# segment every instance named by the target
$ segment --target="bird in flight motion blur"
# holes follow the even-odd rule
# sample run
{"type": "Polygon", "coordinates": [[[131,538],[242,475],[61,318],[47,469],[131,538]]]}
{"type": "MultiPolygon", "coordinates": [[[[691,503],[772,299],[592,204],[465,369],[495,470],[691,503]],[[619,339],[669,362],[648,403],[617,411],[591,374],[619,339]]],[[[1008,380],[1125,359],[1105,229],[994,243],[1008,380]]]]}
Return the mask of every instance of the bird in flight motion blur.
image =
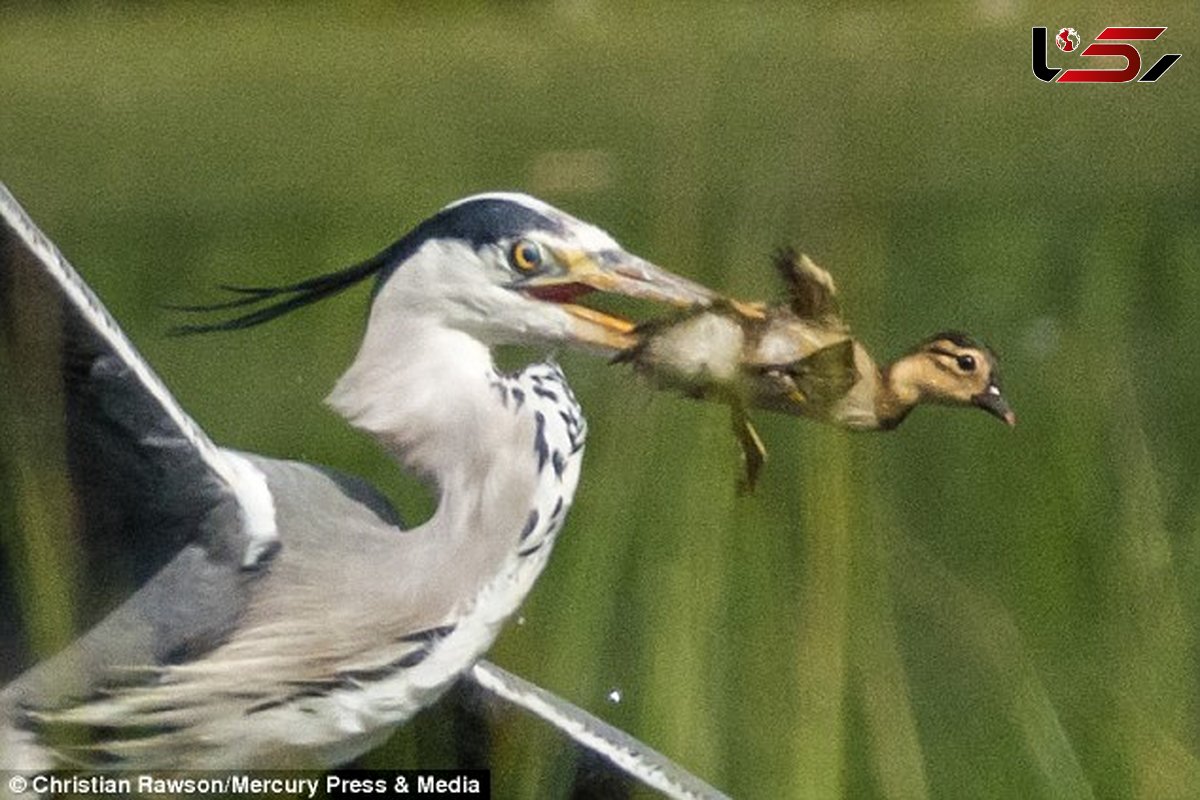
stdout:
{"type": "MultiPolygon", "coordinates": [[[[191,330],[231,330],[265,322],[372,278],[376,285],[360,351],[327,400],[330,406],[434,487],[439,501],[430,521],[405,532],[384,496],[357,479],[311,464],[273,459],[216,446],[183,410],[88,287],[0,185],[0,364],[17,383],[56,382],[72,498],[80,540],[138,548],[137,590],[126,598],[98,600],[95,624],[71,645],[20,673],[0,691],[0,769],[333,766],[368,750],[477,663],[542,571],[573,499],[587,430],[583,415],[558,365],[545,360],[508,375],[495,366],[490,349],[500,344],[571,346],[608,356],[631,346],[634,324],[576,303],[590,292],[624,295],[680,308],[709,303],[714,295],[625,251],[606,233],[529,196],[485,193],[450,204],[373,258],[347,269],[284,287],[240,289],[237,299],[212,307],[236,316],[191,330]]],[[[475,679],[504,696],[507,674],[482,662],[475,679]]]]}

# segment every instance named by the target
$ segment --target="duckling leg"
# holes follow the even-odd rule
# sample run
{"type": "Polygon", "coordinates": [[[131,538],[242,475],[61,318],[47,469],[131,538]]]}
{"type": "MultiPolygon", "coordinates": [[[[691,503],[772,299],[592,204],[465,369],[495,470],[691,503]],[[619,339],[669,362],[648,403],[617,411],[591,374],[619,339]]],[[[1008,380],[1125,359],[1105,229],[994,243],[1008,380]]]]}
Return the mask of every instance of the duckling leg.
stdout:
{"type": "Polygon", "coordinates": [[[731,408],[731,426],[742,451],[745,473],[737,482],[737,493],[742,496],[754,492],[760,472],[768,456],[764,443],[747,415],[744,407],[739,403],[732,403],[731,408]]]}

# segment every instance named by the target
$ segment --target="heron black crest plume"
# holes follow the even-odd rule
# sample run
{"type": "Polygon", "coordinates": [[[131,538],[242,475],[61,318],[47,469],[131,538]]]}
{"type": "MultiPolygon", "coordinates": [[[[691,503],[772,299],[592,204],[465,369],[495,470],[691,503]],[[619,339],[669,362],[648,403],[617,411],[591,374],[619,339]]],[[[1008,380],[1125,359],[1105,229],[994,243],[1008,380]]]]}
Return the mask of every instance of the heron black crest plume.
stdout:
{"type": "Polygon", "coordinates": [[[372,258],[344,269],[291,284],[275,287],[248,287],[221,285],[220,289],[240,296],[233,299],[211,304],[168,306],[176,310],[192,313],[205,313],[255,307],[246,313],[218,322],[180,325],[169,330],[172,335],[185,335],[244,329],[262,324],[295,310],[337,294],[371,276],[384,280],[425,242],[432,238],[460,240],[476,247],[503,237],[516,235],[529,228],[555,229],[562,227],[562,222],[541,209],[505,199],[480,195],[448,206],[418,225],[403,237],[372,258]]]}
{"type": "Polygon", "coordinates": [[[245,313],[219,322],[180,325],[169,329],[171,335],[187,335],[244,329],[262,324],[295,310],[337,294],[378,273],[392,260],[393,248],[389,248],[381,253],[363,262],[334,272],[286,285],[274,287],[246,287],[222,285],[221,290],[242,295],[236,299],[210,304],[179,306],[168,306],[174,310],[203,313],[259,306],[245,313]]]}

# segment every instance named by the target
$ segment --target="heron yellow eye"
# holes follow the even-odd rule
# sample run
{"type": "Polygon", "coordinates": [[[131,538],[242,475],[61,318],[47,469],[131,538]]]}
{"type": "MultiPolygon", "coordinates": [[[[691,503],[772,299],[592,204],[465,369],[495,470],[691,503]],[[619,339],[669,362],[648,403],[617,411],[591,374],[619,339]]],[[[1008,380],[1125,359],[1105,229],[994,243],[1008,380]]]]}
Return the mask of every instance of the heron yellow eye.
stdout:
{"type": "Polygon", "coordinates": [[[539,244],[530,240],[519,240],[513,246],[510,252],[510,261],[513,267],[522,272],[532,272],[541,267],[543,262],[543,251],[539,244]]]}

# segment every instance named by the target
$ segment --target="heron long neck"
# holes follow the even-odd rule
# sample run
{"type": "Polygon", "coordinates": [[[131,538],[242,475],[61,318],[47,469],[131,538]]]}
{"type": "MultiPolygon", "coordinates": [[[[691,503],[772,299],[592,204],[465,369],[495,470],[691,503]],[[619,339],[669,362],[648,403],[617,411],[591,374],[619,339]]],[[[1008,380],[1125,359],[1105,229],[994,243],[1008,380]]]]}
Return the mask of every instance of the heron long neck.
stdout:
{"type": "MultiPolygon", "coordinates": [[[[541,476],[535,451],[536,419],[529,406],[517,410],[505,404],[490,352],[484,344],[462,332],[423,322],[419,316],[385,321],[372,320],[356,360],[336,385],[327,402],[354,426],[369,433],[406,466],[435,485],[440,497],[434,517],[411,533],[427,536],[447,556],[470,559],[479,566],[480,579],[514,548],[537,500],[541,476]]],[[[470,566],[456,561],[464,571],[470,566]]]]}

